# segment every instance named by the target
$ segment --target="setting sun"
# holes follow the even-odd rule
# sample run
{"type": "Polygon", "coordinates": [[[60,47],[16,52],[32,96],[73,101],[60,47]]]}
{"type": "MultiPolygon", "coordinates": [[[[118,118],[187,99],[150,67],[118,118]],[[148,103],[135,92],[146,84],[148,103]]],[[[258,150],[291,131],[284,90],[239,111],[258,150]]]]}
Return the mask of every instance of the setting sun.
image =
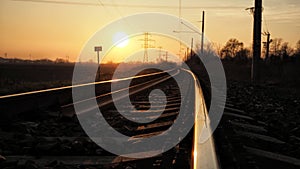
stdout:
{"type": "Polygon", "coordinates": [[[0,166],[7,169],[28,168],[84,168],[169,169],[230,169],[234,168],[281,169],[300,169],[300,35],[300,0],[125,0],[0,0],[0,166]]]}
{"type": "Polygon", "coordinates": [[[118,32],[114,34],[113,39],[113,43],[114,43],[116,47],[122,48],[126,47],[129,43],[129,39],[127,34],[123,32],[118,32]]]}

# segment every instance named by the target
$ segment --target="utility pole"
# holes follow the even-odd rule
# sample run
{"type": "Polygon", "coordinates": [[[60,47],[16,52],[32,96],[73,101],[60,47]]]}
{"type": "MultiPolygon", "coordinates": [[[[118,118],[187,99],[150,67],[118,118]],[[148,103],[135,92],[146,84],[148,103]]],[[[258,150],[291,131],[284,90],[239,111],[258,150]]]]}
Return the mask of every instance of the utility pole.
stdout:
{"type": "Polygon", "coordinates": [[[267,36],[267,44],[266,55],[266,59],[268,59],[269,55],[269,49],[271,41],[270,38],[270,33],[268,33],[267,36]]]}
{"type": "Polygon", "coordinates": [[[186,60],[185,60],[186,62],[189,58],[188,59],[189,55],[190,54],[188,54],[190,50],[189,49],[187,46],[186,51],[186,60]]]}
{"type": "Polygon", "coordinates": [[[193,39],[192,37],[191,42],[190,55],[190,59],[192,59],[193,53],[193,39]]]}
{"type": "Polygon", "coordinates": [[[251,77],[253,82],[257,82],[259,79],[259,67],[261,52],[261,40],[262,22],[262,0],[255,0],[254,14],[254,18],[253,37],[253,52],[252,68],[251,77]]]}
{"type": "Polygon", "coordinates": [[[201,54],[203,54],[204,46],[204,33],[205,19],[205,11],[203,11],[202,14],[202,28],[201,43],[201,54]]]}
{"type": "Polygon", "coordinates": [[[143,62],[145,62],[143,63],[148,62],[148,46],[149,48],[148,41],[148,37],[149,33],[147,32],[143,35],[145,36],[144,39],[144,57],[143,62]]]}
{"type": "Polygon", "coordinates": [[[165,61],[168,62],[168,51],[166,51],[165,56],[165,61]]]}
{"type": "Polygon", "coordinates": [[[161,62],[162,58],[161,59],[162,46],[157,47],[159,48],[159,62],[161,62]]]}
{"type": "Polygon", "coordinates": [[[269,52],[270,44],[272,41],[270,38],[270,33],[269,32],[265,32],[264,35],[267,36],[267,40],[265,43],[264,41],[266,49],[265,60],[268,60],[269,56],[269,52]]]}
{"type": "MultiPolygon", "coordinates": [[[[69,61],[69,57],[70,56],[66,55],[66,63],[70,62],[69,61]]],[[[99,57],[99,56],[98,55],[98,57],[99,57]]],[[[99,63],[98,62],[98,64],[99,64],[99,63]]]]}

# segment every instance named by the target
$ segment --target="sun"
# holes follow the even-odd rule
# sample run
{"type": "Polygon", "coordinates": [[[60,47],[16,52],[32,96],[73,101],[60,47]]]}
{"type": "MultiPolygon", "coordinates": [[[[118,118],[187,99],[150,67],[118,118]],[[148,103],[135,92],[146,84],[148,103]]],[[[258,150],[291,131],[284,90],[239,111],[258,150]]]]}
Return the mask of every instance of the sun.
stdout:
{"type": "Polygon", "coordinates": [[[129,43],[129,39],[127,34],[123,32],[118,32],[114,34],[113,38],[113,42],[116,47],[122,48],[126,47],[129,43]]]}

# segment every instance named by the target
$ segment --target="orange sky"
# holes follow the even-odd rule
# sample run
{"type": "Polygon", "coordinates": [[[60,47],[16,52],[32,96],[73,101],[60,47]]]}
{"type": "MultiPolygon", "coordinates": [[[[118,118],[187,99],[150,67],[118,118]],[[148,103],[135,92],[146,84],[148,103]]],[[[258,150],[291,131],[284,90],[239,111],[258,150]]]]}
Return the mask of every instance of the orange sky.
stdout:
{"type": "MultiPolygon", "coordinates": [[[[182,0],[181,4],[182,6],[181,13],[179,10],[179,1],[171,0],[86,0],[62,0],[57,3],[57,0],[51,0],[40,2],[43,0],[22,1],[0,0],[0,57],[4,57],[4,53],[8,53],[8,57],[29,58],[35,59],[48,58],[50,59],[70,57],[70,60],[75,60],[79,55],[82,48],[89,38],[98,30],[112,21],[135,13],[148,12],[161,12],[175,15],[183,18],[200,27],[201,13],[202,9],[206,11],[206,35],[209,40],[223,45],[228,39],[234,37],[244,42],[246,46],[250,46],[252,37],[252,17],[244,9],[253,6],[253,0],[247,0],[243,1],[239,0],[182,0]]],[[[300,38],[300,4],[299,0],[265,0],[264,5],[264,30],[268,29],[273,37],[282,38],[293,46],[300,38]]]]}

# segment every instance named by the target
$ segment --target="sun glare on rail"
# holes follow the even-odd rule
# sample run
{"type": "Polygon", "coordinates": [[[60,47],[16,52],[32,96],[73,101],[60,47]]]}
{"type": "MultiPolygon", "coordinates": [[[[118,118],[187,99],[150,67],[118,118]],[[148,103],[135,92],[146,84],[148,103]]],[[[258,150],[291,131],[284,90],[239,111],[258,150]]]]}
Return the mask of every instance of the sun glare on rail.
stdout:
{"type": "Polygon", "coordinates": [[[127,34],[123,32],[118,32],[114,34],[113,39],[113,43],[117,46],[115,47],[122,48],[126,47],[129,43],[129,39],[127,34]]]}

